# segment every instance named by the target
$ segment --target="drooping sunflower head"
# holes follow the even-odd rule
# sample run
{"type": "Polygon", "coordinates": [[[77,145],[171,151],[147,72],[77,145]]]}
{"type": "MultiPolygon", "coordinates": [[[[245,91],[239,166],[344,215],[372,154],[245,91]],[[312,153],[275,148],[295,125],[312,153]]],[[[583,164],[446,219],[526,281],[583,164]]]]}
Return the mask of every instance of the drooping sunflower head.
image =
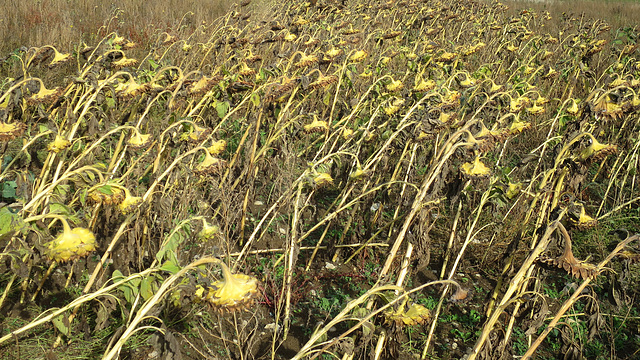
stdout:
{"type": "Polygon", "coordinates": [[[127,142],[129,149],[134,150],[139,150],[143,148],[146,148],[151,142],[151,134],[141,134],[136,128],[133,133],[127,142]]]}
{"type": "Polygon", "coordinates": [[[51,260],[59,262],[64,262],[78,258],[84,257],[96,250],[96,244],[95,235],[88,229],[79,227],[72,229],[70,229],[69,225],[63,220],[64,229],[62,234],[61,234],[54,240],[45,244],[47,251],[47,255],[51,260]]]}
{"type": "Polygon", "coordinates": [[[66,149],[71,145],[70,141],[65,139],[61,136],[57,134],[55,140],[49,143],[47,147],[48,151],[52,151],[53,152],[58,153],[66,149]]]}
{"type": "Polygon", "coordinates": [[[127,188],[123,188],[125,193],[125,198],[118,205],[118,209],[125,215],[129,214],[135,211],[139,207],[143,200],[142,197],[132,196],[127,188]]]}
{"type": "Polygon", "coordinates": [[[617,153],[617,145],[603,144],[599,142],[593,137],[592,137],[589,145],[581,151],[578,157],[579,161],[584,161],[588,160],[593,161],[603,160],[606,156],[617,153]]]}
{"type": "Polygon", "coordinates": [[[26,128],[25,124],[16,122],[12,123],[5,123],[0,120],[0,141],[9,141],[21,136],[26,128]]]}
{"type": "Polygon", "coordinates": [[[95,203],[99,203],[105,205],[117,205],[121,203],[126,197],[125,188],[119,184],[113,181],[108,181],[108,182],[94,186],[90,189],[87,194],[89,199],[95,203]]]}
{"type": "Polygon", "coordinates": [[[258,284],[258,280],[250,275],[240,274],[232,274],[226,264],[220,262],[223,278],[208,286],[197,285],[196,290],[196,298],[203,302],[207,303],[213,308],[221,312],[228,311],[247,310],[252,306],[259,293],[258,284]]]}
{"type": "Polygon", "coordinates": [[[205,151],[205,157],[203,161],[198,164],[194,170],[194,173],[201,175],[209,175],[216,174],[226,167],[227,163],[225,160],[210,155],[209,151],[205,151]]]}
{"type": "Polygon", "coordinates": [[[491,170],[485,165],[481,162],[479,157],[476,157],[474,161],[470,163],[464,163],[460,168],[462,173],[466,176],[473,178],[480,178],[489,176],[491,174],[491,170]]]}

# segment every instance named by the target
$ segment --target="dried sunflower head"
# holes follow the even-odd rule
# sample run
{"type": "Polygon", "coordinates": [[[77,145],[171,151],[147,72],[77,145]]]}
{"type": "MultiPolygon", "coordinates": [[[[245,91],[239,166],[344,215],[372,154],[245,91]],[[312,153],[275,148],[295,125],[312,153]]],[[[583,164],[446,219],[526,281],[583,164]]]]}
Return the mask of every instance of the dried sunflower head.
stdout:
{"type": "Polygon", "coordinates": [[[358,165],[357,167],[349,176],[350,179],[356,181],[361,180],[366,178],[371,174],[371,170],[367,169],[367,170],[362,169],[362,167],[358,165]]]}
{"type": "Polygon", "coordinates": [[[207,149],[209,153],[213,156],[215,156],[223,152],[226,148],[227,142],[223,139],[222,139],[215,142],[209,147],[207,149]]]}
{"type": "Polygon", "coordinates": [[[237,73],[243,76],[251,76],[256,74],[256,71],[248,66],[246,62],[242,62],[240,66],[240,70],[237,73]]]}
{"type": "Polygon", "coordinates": [[[579,109],[579,107],[576,100],[574,99],[570,99],[571,104],[567,107],[566,111],[570,114],[572,115],[576,115],[578,113],[579,109]]]}
{"type": "Polygon", "coordinates": [[[324,172],[320,172],[315,174],[312,180],[314,186],[317,187],[323,187],[328,185],[333,184],[333,179],[329,173],[324,172]]]}
{"type": "Polygon", "coordinates": [[[79,227],[72,229],[69,226],[66,221],[61,219],[64,227],[63,233],[61,234],[54,240],[44,245],[47,247],[47,255],[51,260],[59,262],[64,262],[78,258],[84,257],[96,250],[96,243],[94,234],[88,229],[79,227]]]}
{"type": "Polygon", "coordinates": [[[32,97],[27,98],[27,102],[29,105],[44,104],[48,104],[53,102],[59,98],[63,91],[63,89],[59,87],[54,88],[50,90],[48,89],[41,83],[39,91],[31,96],[32,97]]]}
{"type": "Polygon", "coordinates": [[[359,50],[352,54],[350,58],[348,59],[352,62],[360,62],[364,60],[368,55],[368,53],[367,52],[363,50],[359,50]]]}
{"type": "Polygon", "coordinates": [[[617,145],[612,145],[599,143],[595,138],[591,136],[591,141],[590,145],[581,151],[578,157],[579,161],[584,161],[588,159],[592,161],[596,161],[604,159],[606,156],[617,153],[617,145]]]}
{"type": "Polygon", "coordinates": [[[0,120],[0,141],[9,141],[21,136],[26,128],[25,124],[16,122],[12,123],[5,123],[0,120]]]}
{"type": "Polygon", "coordinates": [[[112,67],[116,70],[121,69],[125,67],[132,67],[138,64],[138,61],[135,59],[127,58],[127,57],[123,55],[119,60],[114,61],[111,63],[112,67]]]}
{"type": "Polygon", "coordinates": [[[476,157],[474,161],[470,163],[465,163],[461,166],[461,170],[464,175],[473,178],[480,178],[488,176],[492,173],[489,168],[481,162],[479,157],[476,157]]]}
{"type": "Polygon", "coordinates": [[[412,90],[415,92],[426,92],[431,90],[435,88],[437,84],[436,83],[435,81],[431,79],[427,80],[420,79],[420,81],[416,84],[412,90]]]}
{"type": "MultiPolygon", "coordinates": [[[[198,80],[191,84],[188,88],[188,93],[191,95],[198,95],[206,93],[219,83],[222,78],[219,76],[213,76],[211,77],[203,76],[198,80]]],[[[252,73],[255,74],[255,71],[252,73]]]]}
{"type": "Polygon", "coordinates": [[[303,54],[298,62],[297,61],[294,65],[295,68],[301,68],[311,66],[316,64],[320,61],[319,60],[318,56],[314,54],[310,54],[310,55],[303,54]]]}
{"type": "Polygon", "coordinates": [[[72,58],[71,54],[63,54],[59,52],[53,47],[50,48],[53,49],[54,55],[53,59],[48,65],[50,69],[67,62],[72,58]]]}
{"type": "Polygon", "coordinates": [[[526,109],[527,112],[533,115],[543,114],[545,112],[545,108],[535,103],[531,107],[527,108],[526,109]]]}
{"type": "Polygon", "coordinates": [[[323,88],[321,87],[326,87],[338,81],[338,77],[335,75],[331,75],[325,76],[321,74],[316,81],[313,82],[309,84],[309,88],[314,89],[323,88]]]}
{"type": "Polygon", "coordinates": [[[136,129],[134,129],[134,131],[132,135],[127,142],[130,150],[139,150],[143,148],[145,148],[150,144],[151,140],[151,134],[142,134],[136,129]]]}
{"type": "Polygon", "coordinates": [[[145,93],[151,89],[151,84],[139,84],[135,81],[133,77],[129,77],[131,78],[126,82],[120,83],[115,87],[116,94],[119,98],[124,99],[129,99],[141,94],[145,93]]]}
{"type": "Polygon", "coordinates": [[[195,295],[200,301],[208,303],[212,307],[220,312],[229,311],[246,310],[252,306],[259,292],[257,279],[251,276],[242,274],[232,274],[228,267],[224,263],[220,263],[223,275],[223,279],[217,281],[206,287],[199,285],[197,286],[195,295]]]}
{"type": "Polygon", "coordinates": [[[525,130],[527,130],[531,128],[531,123],[527,122],[521,121],[517,119],[513,121],[509,127],[509,132],[512,134],[517,134],[525,130]]]}
{"type": "Polygon", "coordinates": [[[456,59],[458,55],[457,53],[447,52],[445,52],[443,53],[435,59],[436,62],[447,63],[449,63],[456,59]]]}
{"type": "Polygon", "coordinates": [[[125,215],[129,214],[135,211],[143,201],[142,197],[132,196],[127,188],[123,188],[125,193],[125,198],[118,205],[118,209],[125,215]]]}
{"type": "Polygon", "coordinates": [[[87,194],[90,200],[96,203],[99,203],[105,205],[117,205],[121,203],[125,198],[126,193],[124,187],[117,183],[113,181],[108,181],[108,182],[101,184],[95,186],[90,189],[87,194]]]}
{"type": "Polygon", "coordinates": [[[221,234],[219,226],[209,224],[204,218],[203,221],[203,227],[197,236],[198,239],[204,242],[211,240],[215,238],[221,234]]]}
{"type": "Polygon", "coordinates": [[[47,147],[48,151],[52,151],[56,153],[58,153],[64,150],[70,146],[71,142],[70,141],[65,139],[61,136],[57,134],[55,140],[49,143],[47,147]]]}
{"type": "Polygon", "coordinates": [[[326,61],[332,61],[334,60],[339,56],[343,54],[343,50],[339,48],[332,48],[326,52],[324,57],[323,60],[326,61]]]}
{"type": "Polygon", "coordinates": [[[392,79],[390,83],[386,85],[387,90],[391,92],[396,92],[402,89],[403,88],[403,84],[401,80],[394,80],[392,79]]]}
{"type": "Polygon", "coordinates": [[[203,161],[198,164],[194,170],[194,174],[195,173],[199,175],[207,175],[219,173],[227,164],[225,160],[215,157],[211,156],[209,152],[205,150],[205,157],[203,161]]]}
{"type": "Polygon", "coordinates": [[[205,137],[209,135],[212,129],[201,127],[194,123],[191,123],[191,131],[187,133],[183,133],[180,138],[184,141],[188,141],[194,143],[200,142],[205,139],[205,137]]]}
{"type": "Polygon", "coordinates": [[[404,99],[396,98],[387,106],[383,107],[383,111],[389,116],[391,116],[397,113],[401,108],[405,101],[404,99]]]}
{"type": "Polygon", "coordinates": [[[569,214],[569,218],[571,223],[580,230],[584,230],[592,228],[597,225],[598,221],[592,217],[586,214],[584,206],[585,205],[579,204],[579,208],[577,212],[569,214]]]}
{"type": "Polygon", "coordinates": [[[325,132],[329,130],[329,126],[326,121],[318,120],[316,117],[311,123],[304,126],[304,131],[307,133],[325,132]]]}

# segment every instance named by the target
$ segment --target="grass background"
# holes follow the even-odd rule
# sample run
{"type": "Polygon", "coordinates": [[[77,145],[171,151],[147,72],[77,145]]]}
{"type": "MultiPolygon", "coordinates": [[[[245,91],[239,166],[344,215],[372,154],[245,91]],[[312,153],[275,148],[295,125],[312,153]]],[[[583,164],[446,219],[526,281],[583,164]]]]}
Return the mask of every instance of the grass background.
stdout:
{"type": "MultiPolygon", "coordinates": [[[[143,46],[147,46],[158,32],[194,31],[201,24],[209,24],[214,19],[237,5],[232,1],[210,0],[115,0],[111,1],[95,0],[3,0],[0,5],[0,56],[24,46],[28,48],[46,45],[54,45],[62,51],[69,51],[82,41],[91,44],[110,32],[117,31],[119,35],[124,36],[143,46]]],[[[560,16],[564,13],[576,17],[584,14],[585,17],[605,19],[614,29],[640,23],[640,0],[608,0],[604,1],[588,0],[518,0],[520,1],[502,1],[510,6],[513,12],[526,6],[539,11],[548,11],[554,16],[560,16]]],[[[253,16],[268,16],[268,5],[270,0],[253,0],[249,6],[253,16]]]]}

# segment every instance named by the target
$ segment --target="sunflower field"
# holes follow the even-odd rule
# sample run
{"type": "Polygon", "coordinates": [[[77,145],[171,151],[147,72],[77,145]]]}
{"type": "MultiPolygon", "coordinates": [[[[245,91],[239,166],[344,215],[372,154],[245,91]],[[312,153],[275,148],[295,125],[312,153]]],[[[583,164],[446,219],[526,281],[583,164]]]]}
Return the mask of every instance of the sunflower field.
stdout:
{"type": "Polygon", "coordinates": [[[70,45],[47,44],[18,48],[0,59],[0,358],[93,359],[316,359],[632,359],[639,350],[640,246],[640,30],[636,27],[612,27],[606,20],[536,9],[516,9],[493,0],[284,1],[258,4],[245,0],[215,19],[194,21],[188,12],[174,27],[135,37],[118,25],[119,9],[93,37],[70,45]]]}

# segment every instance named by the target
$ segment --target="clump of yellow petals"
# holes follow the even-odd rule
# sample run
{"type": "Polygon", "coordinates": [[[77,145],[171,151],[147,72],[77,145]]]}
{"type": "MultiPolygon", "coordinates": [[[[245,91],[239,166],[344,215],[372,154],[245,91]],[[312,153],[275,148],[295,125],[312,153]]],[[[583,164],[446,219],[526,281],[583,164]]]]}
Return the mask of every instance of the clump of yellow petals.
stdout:
{"type": "Polygon", "coordinates": [[[364,60],[368,55],[368,53],[367,52],[363,50],[358,50],[360,51],[357,51],[348,59],[352,62],[360,62],[364,60]]]}
{"type": "Polygon", "coordinates": [[[223,275],[223,279],[217,281],[206,288],[200,285],[197,285],[195,295],[201,301],[206,302],[215,309],[221,312],[226,311],[234,311],[248,309],[253,303],[259,292],[257,279],[251,276],[242,274],[232,274],[228,267],[224,263],[220,263],[223,275]]]}
{"type": "Polygon", "coordinates": [[[481,162],[479,157],[476,157],[474,161],[469,163],[465,163],[461,166],[461,170],[464,175],[474,178],[477,178],[489,176],[491,172],[489,168],[481,162]]]}
{"type": "Polygon", "coordinates": [[[62,220],[64,228],[63,233],[59,235],[56,239],[44,245],[47,247],[47,256],[52,260],[59,262],[63,262],[78,258],[84,257],[96,250],[96,243],[94,234],[88,229],[79,227],[72,230],[66,222],[67,221],[62,220]]]}
{"type": "Polygon", "coordinates": [[[22,123],[5,123],[0,120],[0,141],[9,141],[14,139],[22,135],[26,127],[26,125],[22,123]]]}
{"type": "Polygon", "coordinates": [[[213,156],[219,155],[221,153],[226,149],[227,142],[224,139],[220,139],[212,144],[211,146],[207,148],[208,152],[213,156]]]}
{"type": "Polygon", "coordinates": [[[329,127],[326,121],[318,120],[319,119],[314,119],[314,121],[304,126],[304,131],[307,133],[321,132],[328,131],[329,127]]]}
{"type": "Polygon", "coordinates": [[[64,150],[70,146],[71,142],[58,135],[57,134],[55,140],[49,143],[47,147],[48,151],[52,151],[56,153],[58,153],[64,150]]]}
{"type": "Polygon", "coordinates": [[[591,140],[591,144],[580,152],[578,158],[581,162],[591,158],[592,161],[597,161],[602,159],[611,154],[615,154],[617,151],[617,145],[602,144],[592,137],[591,140]]]}

